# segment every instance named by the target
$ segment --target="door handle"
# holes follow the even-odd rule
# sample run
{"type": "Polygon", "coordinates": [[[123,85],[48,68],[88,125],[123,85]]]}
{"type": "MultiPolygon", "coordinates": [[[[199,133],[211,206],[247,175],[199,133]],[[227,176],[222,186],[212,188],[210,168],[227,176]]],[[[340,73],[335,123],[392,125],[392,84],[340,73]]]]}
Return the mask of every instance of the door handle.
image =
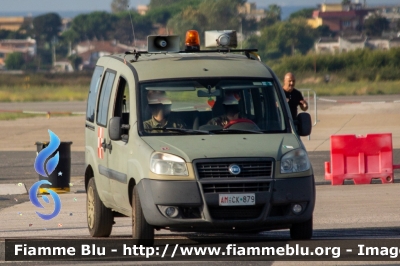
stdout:
{"type": "Polygon", "coordinates": [[[112,148],[111,139],[109,143],[110,144],[107,144],[105,139],[104,139],[101,145],[106,152],[107,148],[110,152],[111,153],[112,148]]]}

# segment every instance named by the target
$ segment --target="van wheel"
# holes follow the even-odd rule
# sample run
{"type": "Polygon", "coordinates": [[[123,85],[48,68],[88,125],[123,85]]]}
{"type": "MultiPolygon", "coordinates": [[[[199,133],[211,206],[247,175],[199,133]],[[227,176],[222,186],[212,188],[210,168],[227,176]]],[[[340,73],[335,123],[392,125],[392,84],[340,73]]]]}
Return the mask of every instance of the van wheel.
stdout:
{"type": "Polygon", "coordinates": [[[90,234],[93,237],[107,237],[111,234],[113,222],[113,217],[112,210],[104,206],[104,205],[99,196],[95,185],[94,178],[90,178],[87,189],[87,221],[90,234]]]}
{"type": "Polygon", "coordinates": [[[290,235],[293,240],[304,240],[311,239],[311,238],[313,234],[313,218],[311,217],[310,219],[306,221],[301,223],[293,224],[291,228],[290,229],[290,235]]]}
{"type": "Polygon", "coordinates": [[[149,225],[145,219],[142,209],[138,191],[136,185],[133,189],[132,198],[132,237],[140,244],[151,246],[154,244],[154,230],[153,226],[149,225]]]}

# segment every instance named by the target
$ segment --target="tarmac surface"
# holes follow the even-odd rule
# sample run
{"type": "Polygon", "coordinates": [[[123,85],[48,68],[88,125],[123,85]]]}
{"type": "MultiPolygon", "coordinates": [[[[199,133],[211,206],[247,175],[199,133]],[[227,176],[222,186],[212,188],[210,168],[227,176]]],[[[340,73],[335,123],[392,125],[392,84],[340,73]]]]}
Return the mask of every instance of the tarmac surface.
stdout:
{"type": "MultiPolygon", "coordinates": [[[[395,164],[400,164],[400,95],[373,97],[369,96],[357,97],[323,97],[331,101],[318,100],[317,117],[315,115],[313,101],[309,101],[311,115],[315,123],[311,136],[302,138],[310,157],[314,169],[317,182],[317,197],[314,215],[314,238],[318,239],[341,238],[347,239],[369,237],[400,238],[400,210],[399,183],[391,184],[330,186],[324,178],[324,162],[330,160],[330,136],[336,134],[344,134],[365,135],[371,133],[392,133],[395,164]]],[[[67,117],[40,117],[10,121],[2,121],[0,133],[0,186],[23,183],[28,191],[30,186],[39,179],[33,167],[36,150],[35,141],[48,141],[48,129],[55,131],[62,141],[72,141],[71,166],[71,193],[59,194],[62,204],[62,212],[50,222],[42,220],[38,217],[27,195],[0,195],[0,235],[0,239],[16,237],[41,237],[62,238],[89,238],[86,222],[85,197],[83,181],[84,161],[84,115],[67,117]]],[[[0,110],[23,110],[26,106],[37,111],[84,111],[86,104],[82,102],[52,103],[6,104],[0,103],[0,110]]],[[[116,218],[111,237],[120,238],[129,238],[131,233],[131,221],[126,218],[116,218]]],[[[281,230],[262,233],[266,239],[289,239],[288,230],[281,230]]],[[[180,233],[171,235],[168,231],[161,230],[156,237],[181,237],[180,233]]],[[[272,265],[295,265],[288,262],[276,262],[272,265]]],[[[363,265],[368,263],[350,262],[346,265],[363,265]]],[[[395,170],[395,181],[400,171],[395,170]]],[[[222,265],[214,262],[206,265],[222,265]]],[[[334,265],[331,261],[322,265],[334,265]]],[[[204,265],[202,262],[194,265],[204,265]]],[[[259,265],[255,261],[252,265],[259,265]]]]}

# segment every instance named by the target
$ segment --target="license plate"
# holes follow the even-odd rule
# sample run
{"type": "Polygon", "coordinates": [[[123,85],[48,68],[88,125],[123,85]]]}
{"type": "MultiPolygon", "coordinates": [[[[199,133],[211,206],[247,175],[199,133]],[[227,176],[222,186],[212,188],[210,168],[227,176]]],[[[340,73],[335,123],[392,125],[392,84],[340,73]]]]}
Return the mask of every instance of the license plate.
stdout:
{"type": "Polygon", "coordinates": [[[255,205],[255,194],[253,193],[249,193],[247,194],[219,194],[219,205],[222,206],[236,206],[251,205],[255,205]]]}

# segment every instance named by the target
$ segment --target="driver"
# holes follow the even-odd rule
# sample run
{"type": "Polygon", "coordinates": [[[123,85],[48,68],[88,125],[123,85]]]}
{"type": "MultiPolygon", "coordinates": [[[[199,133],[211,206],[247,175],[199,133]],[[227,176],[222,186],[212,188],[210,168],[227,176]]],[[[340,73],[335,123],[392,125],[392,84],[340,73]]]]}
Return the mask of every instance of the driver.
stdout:
{"type": "Polygon", "coordinates": [[[247,118],[240,113],[239,104],[240,97],[239,93],[229,92],[227,92],[224,97],[223,104],[225,112],[225,114],[218,117],[216,117],[210,120],[207,124],[210,125],[216,125],[220,126],[225,127],[230,121],[242,118],[247,118]]]}
{"type": "Polygon", "coordinates": [[[145,131],[154,133],[163,132],[162,130],[153,130],[156,128],[185,128],[184,123],[180,121],[176,121],[172,119],[168,119],[171,111],[171,104],[172,104],[171,100],[167,98],[165,91],[148,91],[147,97],[148,101],[148,104],[152,117],[148,120],[143,123],[145,131]]]}

